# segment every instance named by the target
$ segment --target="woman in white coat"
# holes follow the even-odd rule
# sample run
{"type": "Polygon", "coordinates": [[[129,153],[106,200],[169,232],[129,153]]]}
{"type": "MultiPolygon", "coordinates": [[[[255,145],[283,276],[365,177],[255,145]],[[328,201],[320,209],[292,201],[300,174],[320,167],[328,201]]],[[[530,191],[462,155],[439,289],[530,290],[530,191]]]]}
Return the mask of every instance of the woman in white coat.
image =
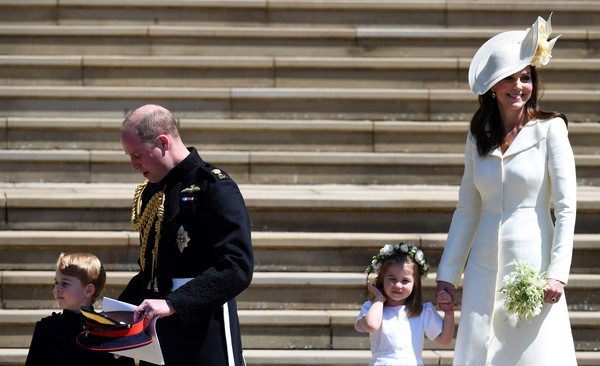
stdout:
{"type": "MultiPolygon", "coordinates": [[[[458,205],[454,214],[437,275],[438,293],[447,292],[454,298],[454,290],[463,274],[462,306],[454,356],[454,366],[497,365],[501,366],[532,365],[557,366],[576,365],[575,352],[563,287],[567,284],[571,260],[576,208],[576,183],[574,158],[567,134],[567,118],[561,113],[540,111],[537,99],[539,85],[536,68],[547,63],[557,37],[548,43],[552,25],[539,17],[527,31],[504,32],[490,39],[478,50],[470,66],[469,81],[472,91],[479,94],[480,107],[472,118],[466,144],[465,169],[460,188],[458,205]],[[528,263],[541,273],[546,272],[548,286],[544,294],[544,304],[540,313],[529,322],[521,320],[518,324],[515,316],[509,316],[503,307],[504,295],[498,292],[502,285],[503,277],[514,270],[516,261],[528,263]],[[552,222],[551,204],[556,218],[552,222]]],[[[440,303],[442,309],[454,306],[440,303]]]]}

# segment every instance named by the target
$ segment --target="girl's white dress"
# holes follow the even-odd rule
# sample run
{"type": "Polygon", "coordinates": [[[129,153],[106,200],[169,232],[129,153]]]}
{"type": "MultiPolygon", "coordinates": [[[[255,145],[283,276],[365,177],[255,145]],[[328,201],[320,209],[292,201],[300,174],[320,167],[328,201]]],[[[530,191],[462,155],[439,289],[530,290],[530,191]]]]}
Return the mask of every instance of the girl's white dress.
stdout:
{"type": "MultiPolygon", "coordinates": [[[[431,303],[423,303],[423,311],[419,316],[408,318],[405,306],[388,307],[384,305],[382,325],[376,332],[370,334],[371,351],[373,359],[369,365],[376,366],[423,366],[422,355],[424,343],[424,333],[429,339],[434,339],[442,332],[443,320],[431,303]]],[[[372,301],[366,301],[362,306],[359,316],[355,325],[355,329],[360,332],[366,332],[358,324],[358,320],[365,316],[372,305],[372,301]]]]}

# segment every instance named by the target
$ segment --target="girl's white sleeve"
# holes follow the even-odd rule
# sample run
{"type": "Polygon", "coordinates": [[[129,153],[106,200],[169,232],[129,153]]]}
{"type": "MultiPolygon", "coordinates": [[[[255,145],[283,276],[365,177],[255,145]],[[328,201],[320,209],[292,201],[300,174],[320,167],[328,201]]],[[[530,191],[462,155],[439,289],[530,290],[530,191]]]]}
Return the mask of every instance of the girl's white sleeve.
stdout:
{"type": "Polygon", "coordinates": [[[430,339],[433,340],[438,337],[441,333],[443,329],[443,318],[440,316],[431,303],[423,303],[423,310],[422,314],[424,334],[430,339]]]}
{"type": "Polygon", "coordinates": [[[359,320],[363,318],[366,314],[372,305],[373,303],[370,301],[366,301],[362,306],[358,317],[355,323],[355,330],[359,332],[366,332],[359,324],[359,320]]]}

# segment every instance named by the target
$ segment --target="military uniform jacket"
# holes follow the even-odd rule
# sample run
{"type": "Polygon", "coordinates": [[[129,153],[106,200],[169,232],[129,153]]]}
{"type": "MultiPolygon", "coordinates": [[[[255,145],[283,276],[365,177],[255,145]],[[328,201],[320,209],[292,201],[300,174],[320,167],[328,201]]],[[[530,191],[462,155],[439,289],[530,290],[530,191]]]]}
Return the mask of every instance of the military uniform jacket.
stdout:
{"type": "Polygon", "coordinates": [[[146,298],[164,298],[169,300],[177,311],[174,315],[159,319],[157,323],[157,332],[166,364],[171,366],[188,365],[240,366],[244,364],[235,297],[250,285],[253,272],[253,253],[251,243],[249,216],[242,196],[236,183],[224,172],[202,160],[195,149],[191,147],[190,154],[159,183],[148,183],[142,195],[142,208],[155,193],[163,190],[165,195],[164,218],[161,226],[156,265],[152,276],[152,253],[156,233],[150,232],[145,251],[145,267],[130,282],[118,299],[138,305],[146,298]],[[172,292],[173,278],[193,278],[172,292]]]}

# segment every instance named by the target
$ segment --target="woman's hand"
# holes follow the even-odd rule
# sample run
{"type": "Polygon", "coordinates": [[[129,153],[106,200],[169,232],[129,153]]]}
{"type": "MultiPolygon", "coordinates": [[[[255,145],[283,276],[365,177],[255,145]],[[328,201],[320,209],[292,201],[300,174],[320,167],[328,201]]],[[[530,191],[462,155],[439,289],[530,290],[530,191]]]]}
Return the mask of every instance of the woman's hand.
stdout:
{"type": "Polygon", "coordinates": [[[436,300],[440,309],[446,313],[453,311],[455,307],[455,292],[454,287],[451,283],[444,281],[437,281],[436,300]]]}
{"type": "Polygon", "coordinates": [[[548,285],[547,289],[545,290],[544,301],[546,303],[553,304],[559,302],[563,294],[564,290],[564,284],[557,280],[548,278],[546,281],[548,285]]]}

